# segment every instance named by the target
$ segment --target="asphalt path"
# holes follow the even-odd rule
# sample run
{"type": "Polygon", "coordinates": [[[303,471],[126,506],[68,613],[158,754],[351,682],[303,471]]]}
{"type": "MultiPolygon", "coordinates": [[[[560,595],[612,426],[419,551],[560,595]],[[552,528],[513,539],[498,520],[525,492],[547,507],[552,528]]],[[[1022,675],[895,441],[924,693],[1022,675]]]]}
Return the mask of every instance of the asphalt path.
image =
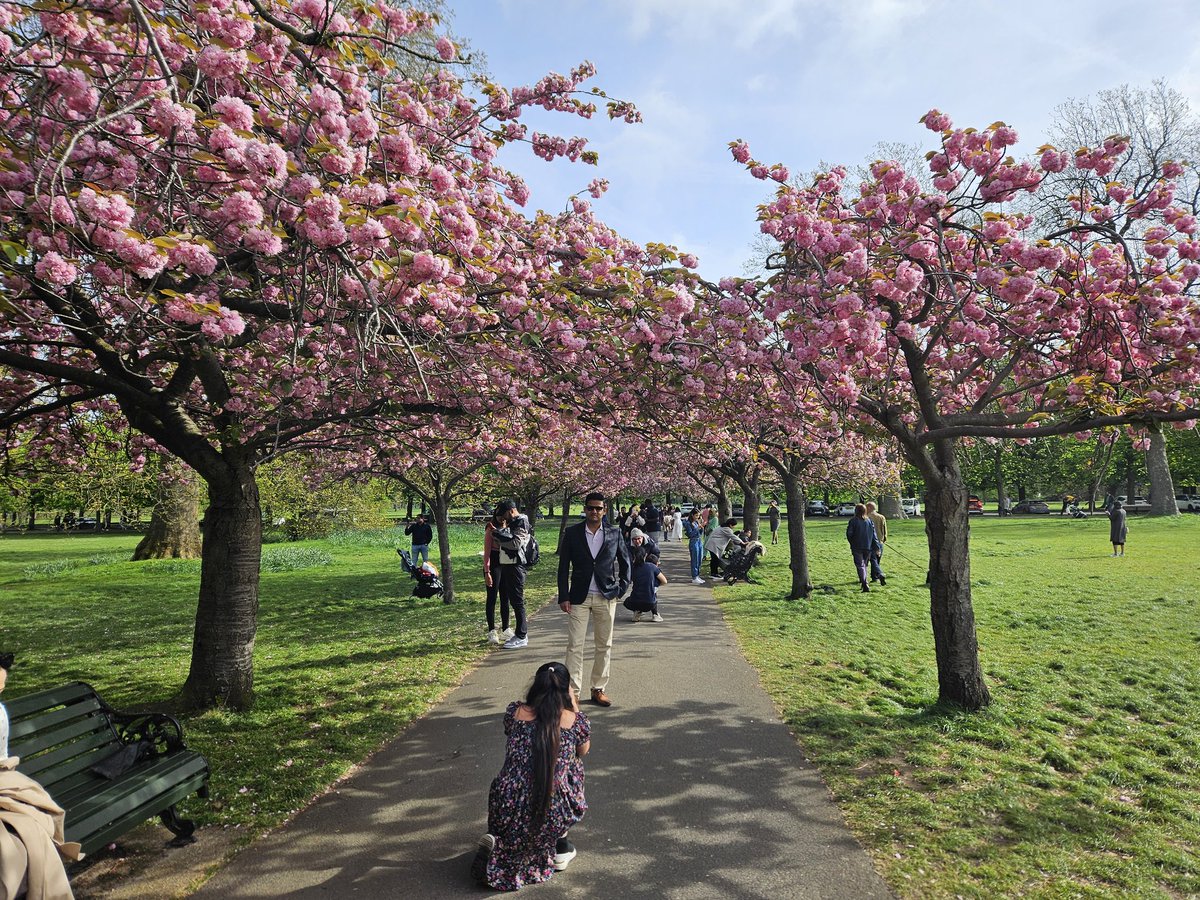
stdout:
{"type": "MultiPolygon", "coordinates": [[[[849,831],[821,778],[805,758],[740,652],[708,588],[689,583],[685,547],[666,542],[663,566],[672,583],[659,591],[663,623],[636,622],[620,607],[614,634],[610,708],[582,704],[592,723],[592,749],[586,760],[587,816],[570,832],[579,854],[568,870],[520,893],[549,898],[635,897],[684,898],[883,898],[892,896],[849,831]]],[[[492,893],[473,884],[468,872],[477,841],[486,826],[487,790],[504,759],[503,712],[508,702],[522,697],[538,664],[563,658],[567,617],[552,604],[531,619],[529,648],[513,651],[495,650],[440,704],[290,822],[240,853],[195,895],[207,898],[455,898],[492,893]]],[[[591,663],[590,645],[584,661],[585,696],[591,663]]]]}

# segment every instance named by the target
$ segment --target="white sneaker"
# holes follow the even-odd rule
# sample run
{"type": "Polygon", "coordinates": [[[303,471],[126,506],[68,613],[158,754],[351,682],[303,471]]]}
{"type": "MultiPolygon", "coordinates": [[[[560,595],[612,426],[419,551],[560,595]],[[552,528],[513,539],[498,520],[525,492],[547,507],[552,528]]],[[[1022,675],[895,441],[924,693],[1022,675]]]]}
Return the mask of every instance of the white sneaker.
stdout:
{"type": "Polygon", "coordinates": [[[487,643],[490,645],[499,645],[501,642],[499,634],[495,628],[488,631],[487,638],[487,643]]]}
{"type": "Polygon", "coordinates": [[[706,584],[705,580],[698,576],[691,580],[691,583],[698,585],[702,585],[706,584]]]}
{"type": "Polygon", "coordinates": [[[577,851],[574,846],[570,846],[570,849],[562,853],[556,853],[553,860],[553,867],[556,871],[560,872],[565,870],[573,859],[577,856],[577,851]]]}
{"type": "Polygon", "coordinates": [[[500,639],[503,641],[507,641],[515,636],[515,633],[514,629],[510,627],[503,630],[500,635],[500,639]]]}
{"type": "Polygon", "coordinates": [[[642,621],[643,614],[641,612],[637,612],[631,617],[631,621],[636,623],[642,621]]]}
{"type": "Polygon", "coordinates": [[[518,637],[514,636],[508,639],[503,645],[504,649],[517,649],[527,647],[529,642],[527,637],[518,637]]]}
{"type": "Polygon", "coordinates": [[[656,623],[660,623],[664,621],[662,616],[655,612],[652,617],[652,621],[656,623]]]}

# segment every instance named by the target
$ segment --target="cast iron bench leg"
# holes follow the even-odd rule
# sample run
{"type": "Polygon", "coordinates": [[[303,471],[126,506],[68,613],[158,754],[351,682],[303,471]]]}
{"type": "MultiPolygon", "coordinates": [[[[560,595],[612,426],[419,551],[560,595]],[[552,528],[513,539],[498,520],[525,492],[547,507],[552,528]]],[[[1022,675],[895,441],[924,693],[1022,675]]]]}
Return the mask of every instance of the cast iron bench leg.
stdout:
{"type": "Polygon", "coordinates": [[[160,813],[161,822],[177,837],[169,842],[170,846],[178,847],[193,843],[197,840],[194,836],[195,824],[192,820],[180,818],[174,805],[160,813]]]}

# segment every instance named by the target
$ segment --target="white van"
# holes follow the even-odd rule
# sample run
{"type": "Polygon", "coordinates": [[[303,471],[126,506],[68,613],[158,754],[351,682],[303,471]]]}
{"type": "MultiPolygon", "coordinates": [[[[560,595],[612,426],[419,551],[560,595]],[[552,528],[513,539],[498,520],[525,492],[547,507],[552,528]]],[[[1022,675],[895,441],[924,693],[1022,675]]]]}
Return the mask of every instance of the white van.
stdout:
{"type": "Polygon", "coordinates": [[[920,501],[916,498],[901,498],[901,506],[905,516],[915,517],[921,515],[920,506],[920,501]]]}

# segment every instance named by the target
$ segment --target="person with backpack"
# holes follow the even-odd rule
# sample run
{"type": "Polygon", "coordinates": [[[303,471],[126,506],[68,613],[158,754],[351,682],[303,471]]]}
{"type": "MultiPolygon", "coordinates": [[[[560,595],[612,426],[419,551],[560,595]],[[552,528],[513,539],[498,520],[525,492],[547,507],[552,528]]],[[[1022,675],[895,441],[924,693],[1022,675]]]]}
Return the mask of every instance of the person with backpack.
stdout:
{"type": "Polygon", "coordinates": [[[506,649],[518,649],[528,646],[527,623],[524,599],[524,592],[528,559],[534,552],[526,552],[533,536],[529,519],[521,513],[513,500],[504,500],[497,504],[494,514],[494,520],[498,526],[492,532],[493,543],[500,549],[499,568],[499,586],[501,602],[507,602],[515,617],[515,632],[502,646],[506,649]]]}

